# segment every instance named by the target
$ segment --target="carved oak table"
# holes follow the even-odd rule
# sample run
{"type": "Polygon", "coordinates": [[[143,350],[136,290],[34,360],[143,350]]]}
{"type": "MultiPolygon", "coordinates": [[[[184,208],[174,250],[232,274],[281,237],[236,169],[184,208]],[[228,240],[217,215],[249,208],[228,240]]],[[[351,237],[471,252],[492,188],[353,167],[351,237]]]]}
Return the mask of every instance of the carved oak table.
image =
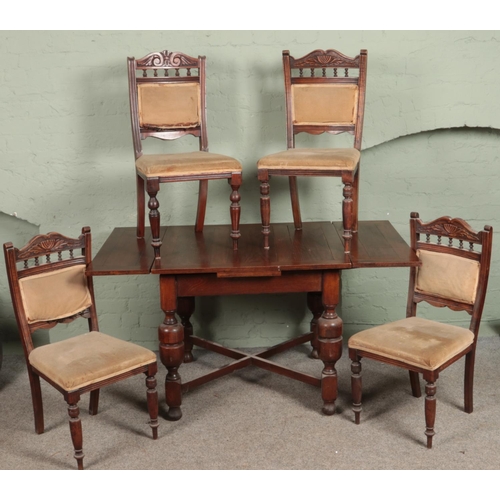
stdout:
{"type": "Polygon", "coordinates": [[[169,420],[181,419],[181,397],[183,392],[249,365],[253,365],[321,388],[324,414],[334,414],[337,395],[337,376],[335,365],[342,355],[342,321],[335,311],[340,299],[340,279],[342,270],[366,267],[405,267],[419,265],[417,257],[388,221],[360,221],[358,233],[353,236],[351,254],[345,254],[342,236],[342,223],[320,222],[304,223],[302,231],[295,231],[293,224],[272,224],[269,250],[263,249],[260,223],[242,225],[238,251],[234,251],[228,225],[205,226],[203,233],[195,233],[192,226],[172,226],[162,228],[161,258],[155,260],[149,239],[136,239],[135,228],[115,228],[94,259],[88,271],[92,276],[158,273],[160,284],[160,300],[165,319],[158,329],[160,358],[167,370],[165,389],[169,420]],[[194,311],[195,297],[244,294],[293,293],[307,292],[307,302],[312,315],[310,332],[256,354],[248,354],[238,350],[228,348],[193,334],[190,318],[194,311]],[[196,379],[183,383],[179,374],[180,364],[193,361],[192,350],[194,345],[217,352],[232,359],[230,363],[196,379]],[[312,346],[311,356],[318,358],[323,362],[322,372],[315,377],[272,362],[269,358],[289,348],[309,341],[312,346]]]}

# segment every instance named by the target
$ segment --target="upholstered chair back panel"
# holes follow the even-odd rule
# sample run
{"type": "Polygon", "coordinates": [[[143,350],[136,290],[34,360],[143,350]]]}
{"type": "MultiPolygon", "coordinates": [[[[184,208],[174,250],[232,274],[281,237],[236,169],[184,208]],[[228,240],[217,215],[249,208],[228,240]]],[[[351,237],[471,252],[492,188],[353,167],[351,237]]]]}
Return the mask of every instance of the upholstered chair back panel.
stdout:
{"type": "Polygon", "coordinates": [[[20,279],[19,284],[24,307],[29,324],[39,321],[50,321],[72,316],[77,314],[91,306],[92,301],[85,276],[86,265],[82,264],[38,275],[34,275],[20,279]]]}
{"type": "Polygon", "coordinates": [[[138,85],[138,97],[139,119],[140,127],[149,128],[169,129],[182,128],[191,128],[199,126],[201,121],[200,114],[201,102],[200,85],[197,83],[173,83],[169,84],[153,83],[144,83],[138,85]]]}
{"type": "Polygon", "coordinates": [[[427,250],[419,249],[416,254],[422,262],[422,266],[417,269],[416,284],[416,291],[441,297],[459,301],[470,304],[473,304],[475,300],[479,277],[480,263],[476,261],[454,255],[433,252],[427,250]]]}
{"type": "Polygon", "coordinates": [[[359,93],[357,85],[349,84],[295,84],[291,86],[292,108],[292,120],[295,125],[351,125],[355,124],[358,106],[358,95],[359,93]]]}

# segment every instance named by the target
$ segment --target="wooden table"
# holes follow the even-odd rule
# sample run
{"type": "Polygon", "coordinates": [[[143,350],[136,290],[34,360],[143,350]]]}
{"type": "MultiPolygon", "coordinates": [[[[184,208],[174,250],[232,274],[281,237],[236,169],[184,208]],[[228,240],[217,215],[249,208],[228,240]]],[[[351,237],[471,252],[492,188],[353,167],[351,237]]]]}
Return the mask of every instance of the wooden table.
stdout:
{"type": "Polygon", "coordinates": [[[155,260],[149,239],[137,240],[134,228],[115,228],[94,259],[88,271],[92,276],[158,273],[160,282],[160,300],[165,319],[158,329],[160,358],[167,370],[165,389],[168,417],[173,420],[181,419],[181,395],[188,390],[249,365],[254,365],[321,388],[324,414],[334,414],[337,395],[337,376],[335,365],[342,355],[342,321],[335,311],[340,299],[340,276],[342,270],[367,267],[400,267],[417,266],[420,261],[388,221],[360,221],[358,233],[353,236],[351,254],[345,254],[342,236],[342,223],[320,222],[304,223],[302,231],[295,231],[293,224],[273,224],[270,239],[270,249],[264,251],[260,224],[242,225],[238,251],[233,251],[229,225],[205,226],[203,233],[195,233],[192,226],[172,226],[162,228],[161,258],[155,260]],[[312,315],[310,332],[256,354],[250,354],[218,344],[194,335],[190,319],[194,311],[195,297],[244,294],[293,293],[307,292],[307,302],[312,315]],[[274,363],[268,358],[289,348],[309,341],[312,346],[312,356],[320,359],[324,365],[320,376],[316,377],[274,363]],[[192,350],[194,345],[208,349],[231,358],[232,362],[199,378],[183,383],[179,374],[180,364],[193,361],[192,350]]]}

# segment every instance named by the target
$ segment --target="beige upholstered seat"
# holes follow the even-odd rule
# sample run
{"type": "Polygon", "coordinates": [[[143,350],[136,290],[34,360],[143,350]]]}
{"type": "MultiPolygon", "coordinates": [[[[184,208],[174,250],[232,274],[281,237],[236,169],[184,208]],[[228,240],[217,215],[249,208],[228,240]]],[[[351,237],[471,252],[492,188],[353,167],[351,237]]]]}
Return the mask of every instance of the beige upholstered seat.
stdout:
{"type": "Polygon", "coordinates": [[[304,148],[297,148],[272,154],[261,158],[258,163],[258,168],[272,168],[273,171],[281,169],[285,170],[290,169],[300,169],[301,171],[312,170],[323,170],[327,172],[335,170],[349,170],[354,171],[358,164],[360,157],[360,153],[357,149],[351,148],[324,149],[304,148]]]}
{"type": "Polygon", "coordinates": [[[468,329],[453,325],[444,324],[439,322],[417,317],[411,317],[362,331],[350,338],[348,344],[349,348],[360,350],[406,363],[427,370],[433,370],[442,365],[469,346],[474,342],[474,334],[468,329]]]}
{"type": "Polygon", "coordinates": [[[261,157],[257,162],[258,176],[261,183],[261,211],[264,240],[264,248],[269,248],[270,220],[270,190],[269,179],[274,175],[289,176],[292,210],[295,227],[299,231],[302,226],[297,183],[297,176],[327,176],[340,177],[344,185],[342,214],[346,254],[350,251],[352,237],[358,226],[358,205],[360,154],[362,136],[366,85],[367,51],[363,50],[353,59],[333,50],[316,50],[298,59],[291,56],[288,51],[283,51],[286,112],[287,149],[261,157]],[[354,143],[352,148],[296,148],[295,135],[302,133],[316,135],[326,133],[334,135],[345,132],[354,135],[354,143]]]}
{"type": "Polygon", "coordinates": [[[89,228],[83,228],[81,236],[77,239],[72,239],[55,232],[34,237],[21,250],[8,243],[4,244],[4,252],[12,299],[26,360],[31,389],[36,433],[44,433],[44,421],[40,377],[61,392],[68,405],[69,422],[78,468],[83,470],[82,429],[78,405],[82,393],[90,392],[89,410],[91,415],[97,415],[100,388],[141,373],[146,375],[147,399],[151,427],[154,440],[158,435],[158,400],[155,375],[157,371],[156,354],[148,349],[99,331],[94,299],[92,278],[86,275],[86,270],[91,261],[91,237],[89,228]],[[36,330],[53,328],[60,323],[67,323],[79,318],[87,318],[89,332],[37,347],[33,345],[32,335],[36,330]]]}
{"type": "Polygon", "coordinates": [[[204,226],[208,189],[208,180],[226,179],[231,186],[230,201],[231,236],[234,250],[238,249],[240,210],[240,196],[239,191],[242,181],[242,167],[240,162],[234,158],[208,152],[207,118],[206,113],[206,56],[192,57],[182,53],[165,51],[151,53],[139,59],[128,57],[129,96],[135,159],[137,192],[137,236],[143,239],[145,231],[145,190],[149,196],[149,215],[155,259],[160,259],[160,214],[157,196],[162,182],[199,181],[198,204],[195,227],[195,231],[201,232],[204,226]],[[164,140],[175,140],[187,135],[196,136],[199,141],[199,151],[168,154],[148,154],[143,151],[142,142],[149,137],[164,140]]]}
{"type": "Polygon", "coordinates": [[[459,359],[465,357],[465,379],[464,404],[467,414],[473,411],[473,379],[476,345],[487,286],[491,254],[492,230],[488,225],[482,231],[476,232],[463,220],[443,217],[424,224],[416,213],[412,213],[410,223],[411,248],[420,259],[421,267],[411,269],[406,318],[359,332],[348,339],[349,355],[352,362],[352,386],[353,408],[356,423],[360,422],[361,402],[361,358],[369,358],[409,370],[413,396],[420,397],[419,372],[423,375],[426,385],[425,407],[427,447],[432,448],[436,407],[436,382],[441,371],[459,359]],[[423,301],[438,307],[448,307],[455,311],[466,311],[472,317],[468,328],[416,316],[417,304],[423,301]]]}
{"type": "Polygon", "coordinates": [[[242,169],[241,164],[233,158],[227,156],[201,151],[196,152],[173,154],[144,154],[136,160],[136,165],[137,171],[147,178],[172,178],[186,176],[225,175],[241,173],[242,169]]]}
{"type": "Polygon", "coordinates": [[[78,390],[85,386],[99,383],[111,377],[116,376],[149,364],[156,363],[156,354],[148,349],[138,345],[98,332],[92,331],[78,336],[35,348],[29,355],[29,363],[43,376],[50,379],[61,388],[68,392],[78,390]]]}

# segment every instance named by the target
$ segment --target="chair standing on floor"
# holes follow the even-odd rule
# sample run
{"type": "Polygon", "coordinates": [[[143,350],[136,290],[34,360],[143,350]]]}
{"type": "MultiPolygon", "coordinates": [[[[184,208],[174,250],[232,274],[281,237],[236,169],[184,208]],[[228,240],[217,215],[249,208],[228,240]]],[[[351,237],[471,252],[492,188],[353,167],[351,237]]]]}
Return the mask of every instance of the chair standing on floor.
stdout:
{"type": "Polygon", "coordinates": [[[155,353],[143,347],[99,332],[95,306],[92,278],[84,274],[91,260],[91,236],[89,228],[83,228],[81,236],[77,239],[71,239],[54,232],[34,237],[21,249],[15,248],[12,243],[3,244],[9,284],[18,327],[23,346],[31,388],[36,434],[44,433],[44,422],[40,376],[61,393],[68,404],[69,424],[78,467],[83,470],[82,430],[78,404],[81,394],[90,392],[89,414],[97,415],[100,388],[141,373],[146,374],[147,402],[153,436],[157,440],[158,414],[158,398],[156,387],[157,360],[155,353]],[[50,329],[60,323],[68,323],[80,317],[87,318],[90,332],[38,347],[33,345],[32,334],[39,329],[50,329]],[[81,255],[74,255],[76,251],[81,251],[81,255]]]}
{"type": "Polygon", "coordinates": [[[352,393],[355,422],[359,425],[361,408],[361,358],[368,358],[409,370],[413,397],[420,397],[419,373],[426,382],[425,417],[426,423],[427,449],[432,447],[436,409],[436,382],[441,371],[465,356],[464,398],[465,413],[473,413],[473,382],[476,346],[489,275],[493,229],[486,225],[483,231],[475,232],[464,220],[443,217],[424,224],[417,213],[412,213],[410,223],[411,246],[421,261],[421,268],[411,268],[406,318],[357,333],[348,340],[349,356],[352,362],[352,393]],[[466,311],[471,317],[469,328],[465,328],[416,317],[417,304],[423,301],[437,307],[447,307],[455,311],[466,311]]]}
{"type": "Polygon", "coordinates": [[[208,152],[206,105],[206,56],[194,58],[181,53],[165,51],[151,53],[140,59],[128,57],[129,96],[137,182],[137,236],[143,239],[145,230],[145,189],[149,196],[149,215],[155,258],[159,258],[161,245],[159,203],[156,197],[161,183],[199,180],[199,194],[195,230],[199,232],[203,231],[208,191],[208,179],[227,179],[232,189],[230,197],[231,234],[234,250],[238,247],[240,211],[240,196],[239,191],[242,181],[242,166],[235,158],[208,152]],[[188,135],[199,137],[199,151],[169,154],[143,154],[142,140],[153,137],[164,140],[173,140],[188,135]]]}
{"type": "Polygon", "coordinates": [[[297,176],[327,176],[340,177],[344,185],[343,192],[343,236],[345,240],[345,251],[349,252],[353,232],[357,231],[358,221],[359,171],[365,101],[367,60],[367,50],[361,50],[360,54],[353,58],[348,57],[335,50],[316,50],[298,59],[291,56],[286,49],[283,54],[286,106],[287,150],[263,157],[258,162],[258,177],[261,183],[261,213],[265,248],[269,248],[270,218],[269,177],[275,175],[288,176],[295,229],[300,230],[302,225],[298,195],[297,176]],[[324,133],[336,134],[347,132],[354,135],[354,148],[295,148],[295,135],[302,132],[316,135],[324,133]]]}

